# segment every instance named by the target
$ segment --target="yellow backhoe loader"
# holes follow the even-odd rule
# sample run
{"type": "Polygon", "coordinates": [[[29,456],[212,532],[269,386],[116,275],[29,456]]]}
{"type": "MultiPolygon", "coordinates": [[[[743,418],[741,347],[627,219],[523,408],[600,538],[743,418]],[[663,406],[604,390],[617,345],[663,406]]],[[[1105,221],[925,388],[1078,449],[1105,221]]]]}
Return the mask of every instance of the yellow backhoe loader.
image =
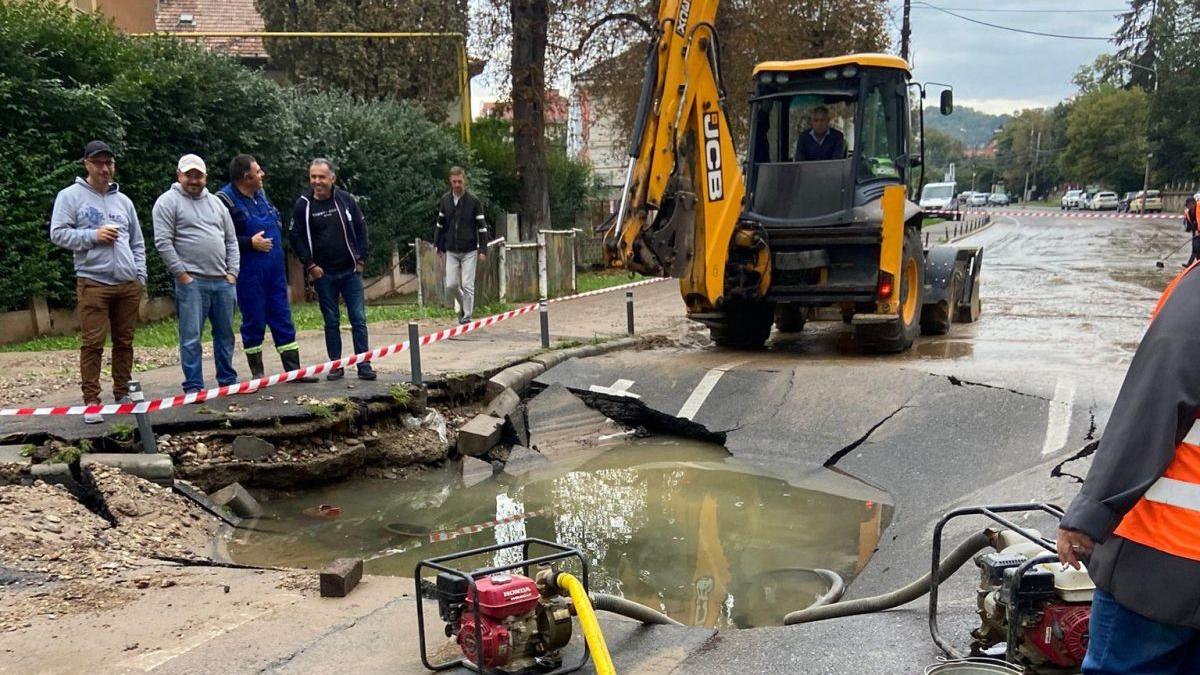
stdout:
{"type": "MultiPolygon", "coordinates": [[[[689,317],[708,326],[716,343],[739,348],[761,348],[775,325],[783,331],[799,331],[813,308],[836,307],[867,350],[897,352],[909,348],[919,332],[945,334],[952,321],[974,321],[979,315],[980,248],[943,246],[922,250],[920,209],[910,198],[923,183],[923,105],[926,87],[912,81],[907,63],[894,55],[870,54],[759,64],[754,70],[749,139],[744,159],[736,154],[725,112],[726,98],[719,67],[719,38],[714,24],[719,0],[662,0],[647,58],[622,197],[616,219],[604,235],[608,264],[646,274],[677,277],[689,317]]],[[[947,87],[939,95],[942,114],[953,111],[952,93],[947,87]]]]}

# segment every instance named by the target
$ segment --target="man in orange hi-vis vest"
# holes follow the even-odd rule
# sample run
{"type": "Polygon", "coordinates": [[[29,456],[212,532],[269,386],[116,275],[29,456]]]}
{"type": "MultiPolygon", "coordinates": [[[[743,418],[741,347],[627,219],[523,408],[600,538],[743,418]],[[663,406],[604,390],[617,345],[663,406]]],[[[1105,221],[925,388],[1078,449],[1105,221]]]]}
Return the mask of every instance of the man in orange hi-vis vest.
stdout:
{"type": "Polygon", "coordinates": [[[1085,675],[1120,673],[1200,673],[1200,385],[1200,272],[1192,265],[1169,285],[1155,309],[1151,324],[1133,358],[1084,485],[1061,520],[1057,546],[1060,560],[1077,568],[1082,559],[1097,587],[1093,599],[1088,650],[1082,667],[1085,675]]]}

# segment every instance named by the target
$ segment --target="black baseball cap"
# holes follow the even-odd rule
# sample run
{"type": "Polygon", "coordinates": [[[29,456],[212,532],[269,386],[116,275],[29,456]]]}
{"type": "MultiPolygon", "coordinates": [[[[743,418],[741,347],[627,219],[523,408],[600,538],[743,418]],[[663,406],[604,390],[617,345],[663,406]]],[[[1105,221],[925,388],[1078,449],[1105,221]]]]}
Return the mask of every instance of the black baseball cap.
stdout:
{"type": "Polygon", "coordinates": [[[97,155],[106,153],[115,157],[115,153],[106,142],[98,140],[93,140],[86,144],[83,155],[83,159],[90,159],[97,155]]]}

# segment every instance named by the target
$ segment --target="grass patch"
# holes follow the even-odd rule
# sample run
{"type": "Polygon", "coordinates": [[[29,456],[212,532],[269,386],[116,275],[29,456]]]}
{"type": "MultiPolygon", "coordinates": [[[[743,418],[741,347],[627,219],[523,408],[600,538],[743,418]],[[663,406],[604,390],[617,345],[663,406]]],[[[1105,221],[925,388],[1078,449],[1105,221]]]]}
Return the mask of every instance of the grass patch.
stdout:
{"type": "Polygon", "coordinates": [[[946,218],[934,217],[925,217],[922,221],[922,228],[946,222],[946,218]]]}
{"type": "Polygon", "coordinates": [[[581,293],[608,288],[651,278],[643,275],[614,269],[582,272],[577,274],[576,280],[577,284],[577,292],[581,293]]]}
{"type": "Polygon", "coordinates": [[[398,406],[407,406],[410,400],[410,393],[407,387],[402,384],[394,384],[389,387],[389,394],[398,406]]]}
{"type": "Polygon", "coordinates": [[[20,455],[27,458],[32,457],[37,448],[34,444],[29,444],[27,443],[22,446],[20,450],[20,455]]]}
{"type": "MultiPolygon", "coordinates": [[[[453,309],[430,305],[420,306],[413,301],[390,304],[367,305],[366,312],[368,324],[389,321],[454,320],[456,315],[453,309]]],[[[174,347],[179,344],[177,320],[174,317],[138,326],[134,337],[134,348],[174,347]]],[[[77,350],[81,347],[78,334],[59,336],[45,336],[18,343],[0,345],[0,352],[35,352],[59,350],[77,350]]],[[[323,328],[323,320],[318,305],[313,303],[292,304],[292,317],[297,330],[317,330],[323,328]]],[[[494,302],[476,307],[476,315],[487,316],[512,309],[513,304],[494,302]]],[[[239,312],[234,313],[233,328],[236,336],[241,328],[241,317],[239,312]]],[[[135,362],[133,370],[137,372],[153,369],[152,365],[135,362]]],[[[339,323],[344,327],[349,327],[349,320],[343,306],[339,323]]],[[[207,324],[201,337],[203,342],[211,342],[211,332],[207,324]]]]}
{"type": "Polygon", "coordinates": [[[83,454],[91,453],[93,448],[91,441],[82,438],[77,444],[63,447],[49,459],[49,463],[56,463],[73,464],[79,461],[83,454]]]}
{"type": "Polygon", "coordinates": [[[329,420],[335,417],[335,413],[330,406],[323,402],[306,403],[306,410],[315,417],[325,420],[329,420]]]}
{"type": "Polygon", "coordinates": [[[112,423],[110,426],[114,439],[122,443],[126,442],[132,439],[134,433],[135,427],[134,425],[126,423],[112,423]]]}

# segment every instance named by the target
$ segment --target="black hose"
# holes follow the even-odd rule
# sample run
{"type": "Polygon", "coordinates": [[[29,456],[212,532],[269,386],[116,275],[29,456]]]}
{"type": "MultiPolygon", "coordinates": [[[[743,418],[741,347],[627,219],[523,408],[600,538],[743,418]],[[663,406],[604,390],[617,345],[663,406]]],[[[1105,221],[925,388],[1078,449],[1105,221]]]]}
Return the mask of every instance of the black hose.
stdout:
{"type": "Polygon", "coordinates": [[[641,622],[645,624],[683,626],[683,624],[657,611],[643,605],[616,596],[600,593],[589,594],[593,609],[618,614],[641,622]]]}
{"type": "MultiPolygon", "coordinates": [[[[894,608],[912,601],[926,594],[930,585],[930,574],[927,573],[920,578],[897,590],[881,595],[821,606],[816,606],[789,613],[784,618],[784,625],[790,625],[875,612],[894,608]]],[[[962,542],[941,563],[938,569],[938,584],[942,583],[978,552],[990,546],[990,541],[986,532],[979,532],[962,542]]]]}

